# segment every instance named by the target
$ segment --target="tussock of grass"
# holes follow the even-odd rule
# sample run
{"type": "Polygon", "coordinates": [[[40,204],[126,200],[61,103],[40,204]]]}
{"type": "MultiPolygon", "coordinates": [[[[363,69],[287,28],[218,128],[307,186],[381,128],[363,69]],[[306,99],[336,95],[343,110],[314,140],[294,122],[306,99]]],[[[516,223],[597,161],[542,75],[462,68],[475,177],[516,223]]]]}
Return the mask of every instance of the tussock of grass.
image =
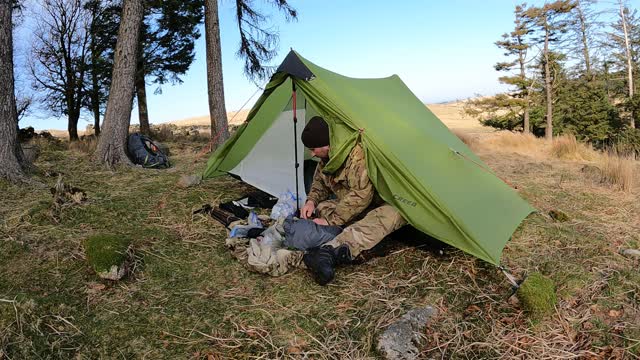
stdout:
{"type": "Polygon", "coordinates": [[[555,287],[552,280],[537,272],[529,274],[516,293],[523,304],[524,309],[529,313],[532,318],[536,319],[540,319],[553,312],[557,300],[556,299],[555,287]]]}
{"type": "Polygon", "coordinates": [[[631,192],[633,188],[635,175],[637,167],[637,162],[634,155],[620,155],[616,150],[611,150],[601,156],[599,160],[601,170],[602,181],[626,192],[631,192]]]}
{"type": "Polygon", "coordinates": [[[125,261],[127,257],[127,251],[131,243],[129,239],[123,236],[107,234],[99,234],[89,237],[85,242],[85,250],[88,262],[97,273],[108,272],[112,266],[120,267],[125,261]]]}
{"type": "Polygon", "coordinates": [[[544,139],[536,138],[533,134],[528,134],[505,131],[500,131],[482,141],[482,147],[486,150],[493,152],[513,152],[537,158],[545,157],[544,153],[546,146],[544,139]]]}
{"type": "Polygon", "coordinates": [[[574,135],[570,134],[554,137],[550,151],[551,155],[556,158],[568,160],[592,160],[597,156],[594,150],[589,146],[582,143],[578,142],[574,135]]]}

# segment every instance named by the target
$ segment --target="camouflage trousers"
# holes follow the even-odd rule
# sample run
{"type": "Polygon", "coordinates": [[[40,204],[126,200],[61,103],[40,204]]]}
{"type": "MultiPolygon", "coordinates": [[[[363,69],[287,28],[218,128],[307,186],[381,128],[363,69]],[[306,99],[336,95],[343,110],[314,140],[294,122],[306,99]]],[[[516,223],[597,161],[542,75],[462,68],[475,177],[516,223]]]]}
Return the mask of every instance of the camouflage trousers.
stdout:
{"type": "MultiPolygon", "coordinates": [[[[387,236],[407,223],[406,221],[395,208],[385,203],[380,206],[368,209],[354,222],[347,226],[344,231],[326,244],[336,247],[345,244],[349,247],[351,254],[353,258],[357,257],[361,252],[372,248],[383,240],[387,236]]],[[[317,213],[320,217],[325,217],[336,209],[337,200],[329,200],[319,203],[316,209],[317,213]]]]}

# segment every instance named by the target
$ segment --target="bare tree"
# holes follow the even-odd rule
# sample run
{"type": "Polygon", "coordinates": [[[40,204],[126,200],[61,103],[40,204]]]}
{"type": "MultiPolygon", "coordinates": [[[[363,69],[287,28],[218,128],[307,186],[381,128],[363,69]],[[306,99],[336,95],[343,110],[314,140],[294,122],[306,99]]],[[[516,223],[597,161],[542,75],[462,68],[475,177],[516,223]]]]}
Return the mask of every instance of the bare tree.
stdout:
{"type": "Polygon", "coordinates": [[[9,0],[0,0],[0,178],[6,179],[13,182],[22,182],[26,180],[25,170],[26,164],[22,151],[17,139],[17,116],[14,87],[13,50],[12,23],[13,2],[9,0]]]}
{"type": "Polygon", "coordinates": [[[37,28],[34,34],[35,40],[33,46],[33,61],[30,66],[35,88],[44,94],[44,101],[48,108],[56,114],[66,115],[68,119],[68,132],[71,141],[78,140],[78,133],[77,126],[86,93],[85,86],[85,72],[87,68],[89,52],[89,32],[90,20],[80,0],[43,0],[42,13],[37,22],[37,28]]]}
{"type": "Polygon", "coordinates": [[[575,54],[584,68],[580,70],[585,76],[588,81],[592,81],[596,78],[593,69],[593,53],[597,29],[603,25],[598,20],[600,13],[594,10],[594,5],[597,0],[576,0],[573,12],[571,13],[570,28],[573,40],[570,45],[571,52],[575,54]]]}
{"type": "Polygon", "coordinates": [[[103,127],[96,152],[96,156],[99,161],[111,167],[120,163],[131,165],[131,161],[127,158],[127,137],[131,114],[134,89],[138,44],[141,23],[143,16],[143,0],[125,0],[124,2],[122,18],[118,33],[112,80],[103,127]]]}
{"type": "MultiPolygon", "coordinates": [[[[624,37],[624,44],[627,67],[627,79],[628,91],[629,99],[633,99],[634,95],[633,72],[632,59],[631,48],[629,38],[629,27],[627,18],[625,15],[625,7],[622,0],[618,0],[619,4],[619,9],[620,21],[622,26],[624,37]]],[[[635,114],[632,114],[630,121],[630,127],[635,129],[635,114]]]]}

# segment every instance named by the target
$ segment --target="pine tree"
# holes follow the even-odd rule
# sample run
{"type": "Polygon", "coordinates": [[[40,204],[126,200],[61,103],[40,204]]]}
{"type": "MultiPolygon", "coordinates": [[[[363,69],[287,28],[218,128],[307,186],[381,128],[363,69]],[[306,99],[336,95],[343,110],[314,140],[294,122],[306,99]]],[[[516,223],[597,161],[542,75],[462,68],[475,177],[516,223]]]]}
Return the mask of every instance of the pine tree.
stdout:
{"type": "Polygon", "coordinates": [[[127,156],[127,137],[132,107],[139,36],[143,15],[143,0],[125,0],[117,39],[112,80],[104,121],[102,133],[100,137],[95,155],[100,162],[112,167],[118,163],[131,164],[127,156]]]}
{"type": "MultiPolygon", "coordinates": [[[[140,125],[142,133],[149,133],[149,125],[146,89],[147,81],[157,85],[153,93],[161,93],[163,84],[178,84],[182,82],[181,77],[187,72],[195,57],[195,41],[201,36],[197,26],[202,23],[203,15],[203,0],[144,0],[145,12],[137,52],[135,88],[140,125]]],[[[103,58],[98,58],[95,71],[99,79],[108,79],[99,90],[94,92],[94,99],[103,103],[107,93],[113,67],[113,53],[115,46],[115,35],[122,11],[121,4],[102,1],[98,1],[102,7],[98,18],[99,22],[94,28],[92,34],[104,48],[100,49],[104,54],[103,58]]],[[[95,108],[101,106],[91,106],[95,114],[95,108]]]]}
{"type": "MultiPolygon", "coordinates": [[[[496,71],[509,71],[518,70],[517,75],[503,76],[499,78],[500,83],[511,85],[515,87],[515,91],[510,94],[512,98],[509,108],[521,108],[523,115],[523,130],[525,134],[530,132],[529,116],[530,96],[529,96],[531,81],[527,76],[526,70],[527,62],[527,54],[530,47],[526,38],[531,31],[528,27],[527,23],[523,20],[524,5],[517,5],[515,11],[515,28],[511,33],[503,35],[503,40],[495,42],[496,46],[504,50],[504,56],[516,57],[509,62],[500,62],[495,65],[496,71]]],[[[517,110],[518,114],[521,111],[517,110]]]]}
{"type": "Polygon", "coordinates": [[[598,0],[575,0],[575,9],[570,13],[569,28],[571,35],[571,42],[568,47],[578,60],[582,68],[578,70],[590,81],[595,80],[595,75],[593,67],[593,59],[592,52],[595,45],[597,34],[597,30],[603,25],[599,20],[599,13],[594,10],[594,5],[598,0]]]}
{"type": "Polygon", "coordinates": [[[542,55],[541,53],[543,67],[544,81],[544,87],[546,102],[546,122],[545,137],[550,141],[553,136],[553,110],[552,77],[550,65],[551,44],[559,41],[568,24],[565,16],[576,6],[572,0],[558,0],[551,3],[546,3],[541,7],[529,7],[523,14],[531,25],[532,29],[537,30],[536,42],[543,45],[542,55]]]}
{"type": "MultiPolygon", "coordinates": [[[[250,0],[236,0],[236,19],[240,33],[240,47],[237,54],[245,60],[244,71],[246,76],[256,82],[263,81],[271,76],[273,69],[267,65],[277,54],[278,33],[265,27],[267,16],[255,9],[250,0]]],[[[211,131],[212,140],[216,140],[214,145],[223,143],[228,137],[228,125],[225,112],[222,70],[220,61],[221,53],[219,38],[220,33],[217,4],[212,0],[206,0],[206,11],[207,65],[208,85],[211,131]]],[[[297,11],[290,6],[286,0],[271,0],[266,1],[276,6],[280,11],[284,13],[287,20],[293,20],[297,18],[297,11]]]]}
{"type": "Polygon", "coordinates": [[[631,112],[628,121],[630,128],[636,128],[636,123],[635,118],[639,115],[634,106],[635,103],[634,98],[636,93],[634,79],[638,74],[638,69],[640,57],[640,20],[636,10],[631,11],[622,0],[619,1],[618,21],[612,25],[612,30],[609,34],[610,46],[612,49],[613,63],[617,69],[623,70],[625,74],[626,84],[626,96],[625,107],[631,112]]]}

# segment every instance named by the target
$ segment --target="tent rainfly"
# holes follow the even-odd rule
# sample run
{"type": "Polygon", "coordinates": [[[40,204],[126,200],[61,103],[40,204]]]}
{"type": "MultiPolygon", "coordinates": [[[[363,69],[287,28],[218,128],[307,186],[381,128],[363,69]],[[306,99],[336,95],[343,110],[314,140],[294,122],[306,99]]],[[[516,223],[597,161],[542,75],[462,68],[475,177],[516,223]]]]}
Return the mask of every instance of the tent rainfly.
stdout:
{"type": "Polygon", "coordinates": [[[397,75],[379,79],[357,79],[346,77],[317,66],[292,50],[274,74],[248,116],[232,137],[216,150],[207,163],[203,178],[230,174],[276,197],[287,190],[297,194],[301,205],[306,197],[302,167],[297,164],[308,155],[299,138],[305,123],[313,116],[320,115],[328,122],[330,131],[330,159],[323,171],[331,173],[341,166],[355,144],[360,143],[364,150],[370,179],[383,199],[398,209],[411,225],[429,235],[495,265],[499,265],[502,250],[521,221],[535,210],[499,178],[410,91],[397,75]]]}

